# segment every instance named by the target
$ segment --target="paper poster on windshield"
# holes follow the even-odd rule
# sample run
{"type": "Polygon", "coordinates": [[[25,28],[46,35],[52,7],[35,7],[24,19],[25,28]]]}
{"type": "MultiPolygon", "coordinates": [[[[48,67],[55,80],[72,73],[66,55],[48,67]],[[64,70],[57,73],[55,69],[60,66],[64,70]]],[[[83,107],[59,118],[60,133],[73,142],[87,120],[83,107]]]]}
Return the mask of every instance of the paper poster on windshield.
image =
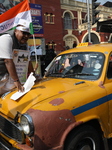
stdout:
{"type": "Polygon", "coordinates": [[[13,49],[13,60],[15,64],[16,69],[19,79],[22,84],[24,84],[27,78],[28,69],[29,57],[29,51],[25,50],[19,50],[15,49],[14,51],[13,49]]]}

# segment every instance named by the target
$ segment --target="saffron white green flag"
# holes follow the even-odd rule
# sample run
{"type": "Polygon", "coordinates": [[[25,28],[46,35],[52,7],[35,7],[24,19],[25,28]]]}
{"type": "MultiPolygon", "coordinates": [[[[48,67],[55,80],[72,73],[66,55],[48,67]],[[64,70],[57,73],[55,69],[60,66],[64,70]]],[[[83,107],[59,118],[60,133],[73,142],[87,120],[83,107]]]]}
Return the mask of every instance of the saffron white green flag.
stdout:
{"type": "Polygon", "coordinates": [[[31,16],[30,9],[29,5],[28,0],[25,0],[21,2],[10,9],[1,15],[0,16],[0,33],[6,32],[7,31],[11,29],[12,28],[13,28],[18,24],[19,20],[20,19],[24,19],[30,22],[31,22],[30,31],[32,35],[33,33],[32,21],[31,16]]]}

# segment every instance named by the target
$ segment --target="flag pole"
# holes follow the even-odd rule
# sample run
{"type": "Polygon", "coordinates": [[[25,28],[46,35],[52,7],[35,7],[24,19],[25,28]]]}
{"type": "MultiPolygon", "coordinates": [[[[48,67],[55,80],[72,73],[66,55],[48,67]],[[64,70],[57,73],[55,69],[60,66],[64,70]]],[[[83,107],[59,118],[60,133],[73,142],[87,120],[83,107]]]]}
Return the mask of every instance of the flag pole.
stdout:
{"type": "Polygon", "coordinates": [[[88,29],[88,42],[91,43],[91,31],[90,18],[90,2],[91,1],[87,0],[87,17],[88,29]]]}
{"type": "Polygon", "coordinates": [[[36,46],[35,37],[33,33],[33,40],[34,44],[35,56],[36,63],[34,69],[34,71],[36,71],[38,67],[38,62],[36,54],[36,46]]]}

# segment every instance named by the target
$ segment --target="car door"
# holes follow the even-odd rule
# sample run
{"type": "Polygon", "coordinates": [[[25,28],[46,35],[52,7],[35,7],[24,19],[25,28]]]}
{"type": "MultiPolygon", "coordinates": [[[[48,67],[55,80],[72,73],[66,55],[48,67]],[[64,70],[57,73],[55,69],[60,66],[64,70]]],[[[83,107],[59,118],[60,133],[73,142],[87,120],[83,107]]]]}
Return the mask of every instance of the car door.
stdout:
{"type": "Polygon", "coordinates": [[[105,86],[104,86],[106,90],[108,99],[108,110],[109,110],[108,114],[109,126],[108,125],[109,129],[108,127],[109,131],[108,129],[110,135],[112,132],[112,52],[110,56],[111,57],[109,57],[107,69],[106,74],[105,86]]]}

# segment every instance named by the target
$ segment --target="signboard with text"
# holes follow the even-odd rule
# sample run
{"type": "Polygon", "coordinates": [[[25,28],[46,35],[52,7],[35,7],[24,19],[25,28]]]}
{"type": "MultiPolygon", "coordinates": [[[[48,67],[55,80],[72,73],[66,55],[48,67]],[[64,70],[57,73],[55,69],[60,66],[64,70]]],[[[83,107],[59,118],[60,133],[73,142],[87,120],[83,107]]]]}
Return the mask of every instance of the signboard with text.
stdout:
{"type": "Polygon", "coordinates": [[[35,40],[36,45],[34,45],[34,39],[29,39],[28,42],[28,47],[30,52],[30,56],[41,55],[45,55],[46,54],[45,51],[45,39],[44,38],[38,39],[40,38],[36,39],[35,40]]]}
{"type": "Polygon", "coordinates": [[[43,37],[43,30],[42,15],[42,6],[38,4],[36,4],[30,3],[30,5],[32,20],[33,26],[35,37],[37,36],[38,37],[43,37]]]}
{"type": "Polygon", "coordinates": [[[29,59],[29,51],[23,50],[19,50],[15,49],[14,51],[13,49],[13,60],[15,64],[16,69],[19,79],[22,84],[24,84],[27,78],[28,67],[29,59]]]}

